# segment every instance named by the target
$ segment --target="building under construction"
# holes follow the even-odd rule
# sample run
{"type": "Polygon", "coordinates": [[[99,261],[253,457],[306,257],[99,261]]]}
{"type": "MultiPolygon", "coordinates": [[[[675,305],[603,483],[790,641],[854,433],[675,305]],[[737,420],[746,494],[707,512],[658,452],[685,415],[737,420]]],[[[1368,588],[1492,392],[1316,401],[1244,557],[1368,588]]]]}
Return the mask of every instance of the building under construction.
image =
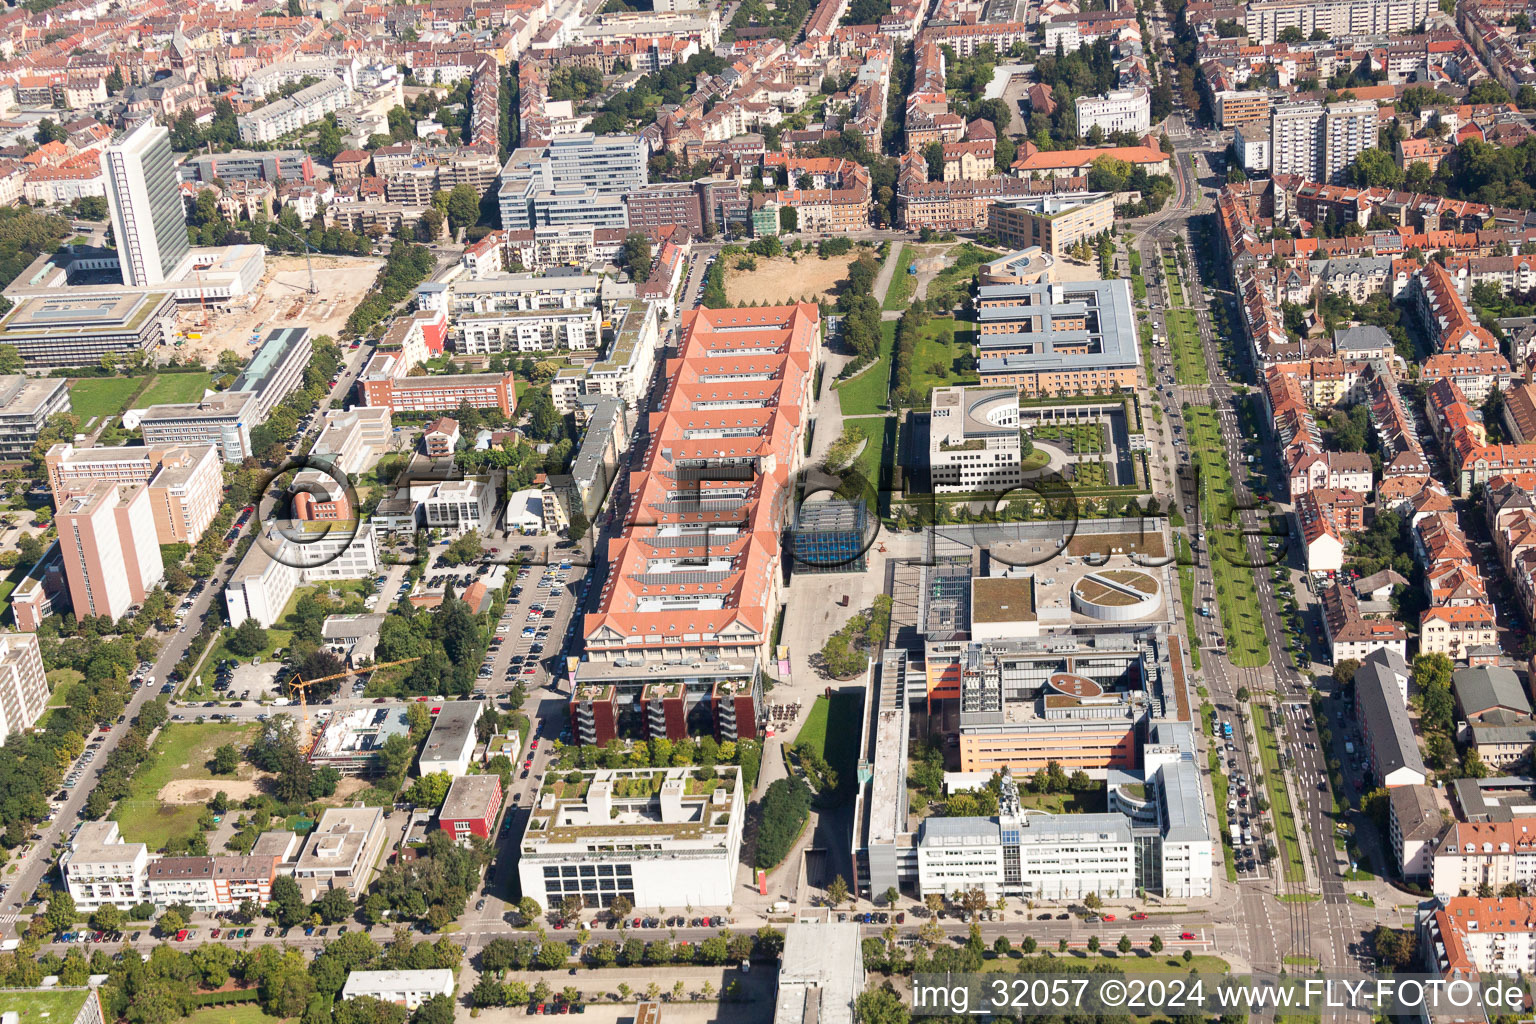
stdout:
{"type": "Polygon", "coordinates": [[[406,702],[392,702],[380,705],[368,705],[334,715],[319,727],[319,734],[309,755],[310,764],[315,768],[334,767],[344,775],[370,775],[379,773],[380,750],[391,735],[410,736],[406,702]]]}

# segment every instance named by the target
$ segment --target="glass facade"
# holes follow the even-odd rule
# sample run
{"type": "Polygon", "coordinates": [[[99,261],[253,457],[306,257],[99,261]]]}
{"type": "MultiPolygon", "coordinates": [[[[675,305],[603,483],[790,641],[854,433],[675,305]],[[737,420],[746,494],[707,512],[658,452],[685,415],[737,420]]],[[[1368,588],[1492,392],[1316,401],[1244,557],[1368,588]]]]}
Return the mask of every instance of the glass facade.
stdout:
{"type": "Polygon", "coordinates": [[[867,570],[866,507],[862,498],[854,501],[822,501],[803,503],[799,509],[794,527],[785,533],[785,546],[790,557],[793,572],[818,573],[861,573],[867,570]]]}

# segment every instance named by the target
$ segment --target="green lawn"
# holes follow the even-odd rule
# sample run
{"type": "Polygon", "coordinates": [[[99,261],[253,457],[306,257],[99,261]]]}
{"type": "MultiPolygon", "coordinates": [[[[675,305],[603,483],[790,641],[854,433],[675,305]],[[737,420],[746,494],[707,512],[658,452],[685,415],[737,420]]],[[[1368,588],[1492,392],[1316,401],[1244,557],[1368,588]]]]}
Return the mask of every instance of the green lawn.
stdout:
{"type": "Polygon", "coordinates": [[[994,258],[996,254],[969,243],[963,243],[953,250],[954,264],[940,271],[929,285],[927,294],[932,296],[950,286],[970,281],[975,278],[980,265],[994,258]]]}
{"type": "Polygon", "coordinates": [[[1230,509],[1234,488],[1221,438],[1215,410],[1201,404],[1185,410],[1194,460],[1201,470],[1201,505],[1216,587],[1216,596],[1230,660],[1236,665],[1252,667],[1270,663],[1269,642],[1263,626],[1257,592],[1236,513],[1230,509]]]}
{"type": "MultiPolygon", "coordinates": [[[[1090,971],[1103,967],[1117,968],[1127,974],[1150,973],[1187,974],[1192,971],[1209,976],[1220,976],[1230,971],[1230,964],[1222,958],[1210,955],[1194,955],[1187,964],[1180,956],[1170,956],[1166,953],[1142,955],[1136,950],[1123,956],[1113,952],[1102,952],[1097,955],[1089,955],[1084,948],[1076,948],[1064,954],[1056,952],[1055,942],[1041,942],[1039,952],[1024,960],[1013,957],[1002,959],[989,957],[982,968],[988,973],[1018,971],[1027,959],[1032,968],[1037,958],[1049,953],[1075,969],[1085,967],[1090,971]]],[[[1110,922],[1105,934],[1098,937],[1105,948],[1112,946],[1119,936],[1111,933],[1118,925],[1110,922]]],[[[1074,943],[1087,943],[1085,938],[1074,943]]]]}
{"type": "Polygon", "coordinates": [[[143,407],[158,404],[171,404],[197,402],[211,385],[214,375],[210,373],[163,373],[158,375],[136,402],[136,406],[143,407]]]}
{"type": "Polygon", "coordinates": [[[947,317],[937,317],[929,320],[923,329],[913,352],[912,381],[919,394],[929,395],[934,388],[939,387],[979,384],[979,378],[973,368],[962,372],[958,365],[961,359],[971,355],[974,342],[974,331],[969,325],[947,317]]]}
{"type": "Polygon", "coordinates": [[[271,1017],[263,1011],[258,1003],[243,1003],[224,1006],[209,1006],[194,1011],[180,1020],[179,1024],[275,1024],[284,1018],[271,1017]]]}
{"type": "Polygon", "coordinates": [[[1213,783],[1214,797],[1221,836],[1221,842],[1226,873],[1228,880],[1235,883],[1238,879],[1234,851],[1231,846],[1226,807],[1229,790],[1229,783],[1218,752],[1213,741],[1208,752],[1208,763],[1213,783]]]}
{"type": "Polygon", "coordinates": [[[1177,560],[1181,595],[1184,606],[1188,640],[1193,666],[1198,671],[1201,666],[1199,648],[1195,619],[1195,587],[1193,559],[1187,538],[1180,533],[1176,538],[1178,555],[1177,560]]]}
{"type": "Polygon", "coordinates": [[[898,246],[894,258],[895,264],[892,277],[882,306],[884,310],[900,311],[906,308],[910,301],[915,281],[915,275],[907,273],[907,266],[912,260],[905,252],[905,246],[898,246]]]}
{"type": "Polygon", "coordinates": [[[825,696],[816,698],[793,745],[809,744],[838,774],[839,779],[846,783],[853,779],[860,731],[861,699],[855,694],[835,693],[830,700],[825,696]]]}
{"type": "Polygon", "coordinates": [[[874,510],[880,486],[880,476],[884,455],[883,447],[887,417],[863,418],[844,421],[844,433],[863,435],[866,442],[861,452],[848,467],[840,472],[846,486],[858,480],[863,482],[863,486],[849,486],[849,498],[856,496],[853,492],[857,490],[871,502],[870,509],[874,510]]]}
{"type": "Polygon", "coordinates": [[[1285,880],[1290,883],[1305,884],[1305,871],[1301,857],[1298,828],[1291,805],[1284,775],[1280,767],[1278,741],[1269,724],[1267,708],[1255,703],[1250,708],[1264,769],[1264,781],[1269,797],[1273,831],[1280,854],[1285,880]]]}
{"type": "Polygon", "coordinates": [[[1062,793],[1034,793],[1025,788],[1020,791],[1020,802],[1023,807],[1059,814],[1105,813],[1106,808],[1106,796],[1103,790],[1077,791],[1062,793]]]}
{"type": "Polygon", "coordinates": [[[892,352],[894,345],[896,321],[887,321],[881,323],[881,336],[877,358],[874,364],[867,367],[856,377],[842,383],[836,387],[843,416],[879,415],[889,410],[889,390],[892,352]]]}
{"type": "Polygon", "coordinates": [[[1170,307],[1165,312],[1168,341],[1174,365],[1175,379],[1182,384],[1193,387],[1209,385],[1210,380],[1194,312],[1185,307],[1184,291],[1173,258],[1165,258],[1164,265],[1170,307]]]}
{"type": "Polygon", "coordinates": [[[67,689],[71,685],[84,679],[83,674],[74,669],[66,668],[60,668],[47,672],[47,678],[52,689],[47,706],[52,707],[64,706],[67,701],[67,689]]]}
{"type": "Polygon", "coordinates": [[[170,723],[162,731],[151,751],[151,755],[132,777],[130,794],[119,801],[111,816],[119,825],[125,842],[145,842],[152,851],[161,849],[172,837],[192,833],[205,804],[168,805],[160,802],[159,795],[168,782],[180,779],[212,780],[207,764],[219,746],[231,742],[242,749],[254,740],[262,726],[254,722],[240,723],[170,723]]]}
{"type": "Polygon", "coordinates": [[[143,381],[143,377],[106,377],[102,378],[79,378],[69,384],[71,411],[78,417],[83,425],[95,420],[118,415],[123,411],[127,403],[143,381]]]}

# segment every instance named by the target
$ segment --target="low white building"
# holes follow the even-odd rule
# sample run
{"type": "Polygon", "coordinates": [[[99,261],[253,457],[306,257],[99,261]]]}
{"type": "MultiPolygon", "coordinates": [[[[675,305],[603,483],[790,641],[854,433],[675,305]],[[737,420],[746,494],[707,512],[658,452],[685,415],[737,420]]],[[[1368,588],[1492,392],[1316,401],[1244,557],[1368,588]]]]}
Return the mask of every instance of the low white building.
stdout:
{"type": "Polygon", "coordinates": [[[314,893],[331,888],[345,888],[354,895],[359,895],[366,889],[374,867],[384,849],[387,836],[382,809],[375,807],[356,806],[347,808],[328,808],[309,837],[295,864],[293,874],[300,884],[314,893]]]}
{"type": "Polygon", "coordinates": [[[587,908],[607,907],[620,894],[637,907],[723,907],[736,902],[736,881],[745,807],[738,768],[721,765],[714,781],[698,781],[692,769],[624,769],[584,772],[580,787],[565,781],[561,790],[574,796],[556,796],[553,776],[546,779],[535,801],[520,843],[518,870],[523,894],[553,907],[569,896],[579,897],[587,908]]]}
{"type": "Polygon", "coordinates": [[[543,492],[539,489],[530,488],[515,492],[509,496],[504,518],[506,531],[528,535],[536,534],[545,528],[543,492]]]}
{"type": "Polygon", "coordinates": [[[346,1001],[366,997],[415,1009],[428,1000],[439,995],[451,997],[454,989],[454,972],[448,969],[418,969],[408,970],[354,971],[349,974],[342,991],[342,999],[346,1001]]]}
{"type": "Polygon", "coordinates": [[[478,740],[475,728],[484,710],[484,702],[467,700],[445,702],[434,721],[432,729],[418,757],[419,774],[424,775],[441,772],[457,777],[466,774],[478,740]]]}

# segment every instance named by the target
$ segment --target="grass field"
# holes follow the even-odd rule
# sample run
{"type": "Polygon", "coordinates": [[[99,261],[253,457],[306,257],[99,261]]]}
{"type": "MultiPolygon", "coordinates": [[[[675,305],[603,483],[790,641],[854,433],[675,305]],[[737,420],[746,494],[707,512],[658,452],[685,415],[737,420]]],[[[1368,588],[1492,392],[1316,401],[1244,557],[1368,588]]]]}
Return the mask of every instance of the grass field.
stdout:
{"type": "Polygon", "coordinates": [[[209,373],[161,373],[136,401],[137,408],[158,404],[195,403],[211,385],[214,375],[209,373]]]}
{"type": "Polygon", "coordinates": [[[133,776],[130,794],[119,802],[111,815],[119,824],[125,842],[145,842],[152,851],[162,849],[170,838],[192,832],[204,807],[200,804],[170,805],[161,802],[158,795],[169,782],[183,779],[210,780],[214,778],[206,766],[217,748],[227,742],[243,748],[253,740],[262,727],[258,722],[241,723],[171,723],[164,728],[152,748],[151,757],[133,776]]]}
{"type": "Polygon", "coordinates": [[[1201,509],[1208,530],[1207,537],[1228,656],[1234,665],[1250,667],[1268,664],[1270,659],[1269,642],[1263,626],[1257,592],[1236,514],[1230,511],[1234,489],[1214,409],[1201,405],[1189,407],[1185,412],[1195,461],[1201,469],[1201,509]]]}
{"type": "Polygon", "coordinates": [[[1068,792],[1064,793],[1034,793],[1025,788],[1020,791],[1020,802],[1023,807],[1059,814],[1104,813],[1107,803],[1105,793],[1101,790],[1068,792]]]}
{"type": "Polygon", "coordinates": [[[932,318],[924,327],[913,352],[912,383],[919,393],[928,396],[935,387],[979,384],[979,378],[973,370],[962,372],[956,367],[961,358],[970,355],[975,333],[970,327],[951,318],[932,318]]]}
{"type": "Polygon", "coordinates": [[[1267,709],[1260,704],[1251,704],[1250,709],[1264,769],[1265,785],[1268,793],[1276,843],[1279,849],[1285,880],[1299,885],[1305,883],[1305,871],[1301,857],[1298,828],[1285,782],[1285,776],[1280,766],[1278,741],[1269,723],[1267,709]]]}
{"type": "Polygon", "coordinates": [[[927,294],[931,296],[947,287],[969,282],[975,278],[980,265],[994,258],[996,254],[969,243],[965,243],[952,250],[953,264],[938,273],[928,287],[927,294]]]}
{"type": "Polygon", "coordinates": [[[272,1017],[265,1013],[257,1003],[224,1005],[199,1008],[180,1020],[179,1024],[277,1024],[282,1018],[272,1017]]]}
{"type": "Polygon", "coordinates": [[[909,304],[916,278],[907,272],[907,266],[910,261],[905,246],[898,246],[894,256],[895,264],[891,280],[882,305],[882,309],[897,311],[905,309],[909,304]]]}
{"type": "MultiPolygon", "coordinates": [[[[1180,956],[1167,956],[1167,950],[1157,955],[1143,954],[1135,950],[1125,956],[1110,952],[1093,955],[1078,947],[1064,954],[1057,953],[1055,944],[1042,942],[1040,952],[1024,960],[1011,957],[1004,959],[990,958],[985,961],[983,969],[988,972],[1019,971],[1026,960],[1032,961],[1048,953],[1076,969],[1085,968],[1090,971],[1103,967],[1113,967],[1128,974],[1149,973],[1187,974],[1192,971],[1209,975],[1219,975],[1230,971],[1230,964],[1222,958],[1210,955],[1194,955],[1187,964],[1180,956]]],[[[1105,948],[1113,945],[1117,937],[1107,932],[1099,937],[1105,948]]],[[[1087,941],[1073,939],[1074,946],[1082,946],[1087,941]]],[[[1111,923],[1105,926],[1112,931],[1118,925],[1111,923]]]]}
{"type": "Polygon", "coordinates": [[[128,401],[143,381],[143,377],[106,377],[102,378],[79,378],[69,384],[71,411],[80,418],[82,425],[107,417],[116,416],[123,411],[128,401]]]}
{"type": "Polygon", "coordinates": [[[857,377],[843,383],[836,388],[842,413],[845,417],[852,416],[878,415],[889,411],[889,390],[892,352],[894,345],[896,321],[887,321],[881,323],[881,335],[879,351],[875,363],[865,368],[857,377]]]}
{"type": "Polygon", "coordinates": [[[1230,845],[1226,804],[1228,799],[1229,783],[1213,740],[1208,753],[1208,763],[1213,783],[1214,798],[1221,835],[1221,842],[1226,873],[1229,883],[1238,881],[1234,851],[1230,845]]]}
{"type": "Polygon", "coordinates": [[[815,700],[793,745],[809,744],[837,773],[841,784],[845,786],[853,781],[855,772],[862,702],[856,694],[835,693],[830,700],[824,695],[815,700]]]}
{"type": "Polygon", "coordinates": [[[858,433],[867,440],[863,449],[848,468],[839,472],[846,483],[856,480],[865,482],[862,491],[872,502],[879,489],[881,466],[884,459],[883,447],[887,417],[851,419],[843,421],[845,433],[858,433]]]}

